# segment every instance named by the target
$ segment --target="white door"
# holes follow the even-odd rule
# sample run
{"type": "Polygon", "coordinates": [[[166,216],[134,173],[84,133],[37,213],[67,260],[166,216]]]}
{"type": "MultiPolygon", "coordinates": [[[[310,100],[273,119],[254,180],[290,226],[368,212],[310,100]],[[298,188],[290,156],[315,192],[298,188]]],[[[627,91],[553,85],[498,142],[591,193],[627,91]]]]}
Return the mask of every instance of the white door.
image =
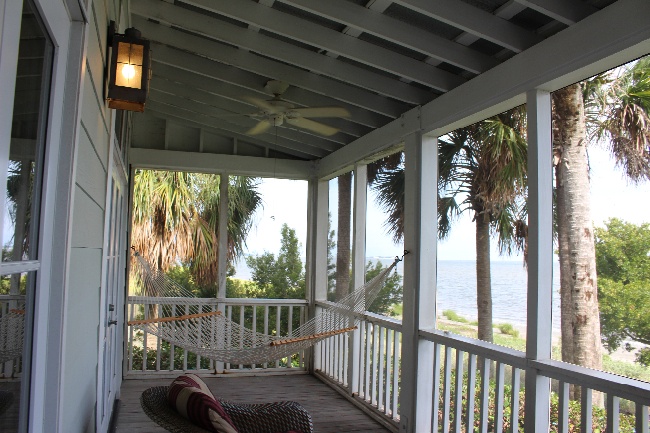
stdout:
{"type": "Polygon", "coordinates": [[[114,145],[110,160],[110,174],[107,189],[107,195],[103,260],[103,278],[102,299],[100,305],[100,367],[98,377],[97,432],[104,432],[108,430],[114,402],[117,397],[121,380],[121,362],[116,358],[120,351],[121,331],[124,325],[124,316],[122,307],[125,288],[126,246],[126,211],[127,183],[119,152],[114,145]]]}

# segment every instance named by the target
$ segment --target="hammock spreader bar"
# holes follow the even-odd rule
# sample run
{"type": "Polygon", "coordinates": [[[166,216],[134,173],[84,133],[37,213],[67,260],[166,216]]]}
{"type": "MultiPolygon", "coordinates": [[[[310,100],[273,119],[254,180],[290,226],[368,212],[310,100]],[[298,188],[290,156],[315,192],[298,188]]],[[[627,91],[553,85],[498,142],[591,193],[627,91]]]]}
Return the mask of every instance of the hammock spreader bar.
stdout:
{"type": "Polygon", "coordinates": [[[127,325],[131,326],[138,325],[142,325],[150,323],[156,323],[186,320],[212,316],[217,315],[222,315],[221,311],[216,311],[212,312],[191,314],[180,316],[175,316],[159,318],[138,320],[128,321],[127,325]]]}

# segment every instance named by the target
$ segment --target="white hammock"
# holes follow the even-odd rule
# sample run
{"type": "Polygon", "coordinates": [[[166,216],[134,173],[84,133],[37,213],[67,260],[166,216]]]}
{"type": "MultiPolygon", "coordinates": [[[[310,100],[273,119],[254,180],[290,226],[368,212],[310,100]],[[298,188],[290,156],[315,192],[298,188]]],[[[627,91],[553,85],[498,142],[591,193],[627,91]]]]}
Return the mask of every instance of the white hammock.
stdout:
{"type": "Polygon", "coordinates": [[[18,358],[22,355],[24,336],[24,311],[12,309],[0,317],[0,364],[18,358]]]}
{"type": "Polygon", "coordinates": [[[182,316],[174,316],[169,305],[163,305],[161,317],[152,319],[129,321],[128,325],[159,337],[175,345],[209,359],[236,364],[261,364],[286,357],[305,349],[328,337],[354,330],[363,314],[380,292],[388,275],[400,260],[396,258],[395,262],[371,280],[345,297],[334,305],[324,308],[314,317],[293,331],[290,335],[282,336],[270,335],[253,331],[229,319],[219,311],[204,313],[196,303],[196,297],[162,272],[151,268],[147,262],[136,252],[142,289],[141,296],[173,298],[173,305],[184,306],[189,313],[182,316]]]}

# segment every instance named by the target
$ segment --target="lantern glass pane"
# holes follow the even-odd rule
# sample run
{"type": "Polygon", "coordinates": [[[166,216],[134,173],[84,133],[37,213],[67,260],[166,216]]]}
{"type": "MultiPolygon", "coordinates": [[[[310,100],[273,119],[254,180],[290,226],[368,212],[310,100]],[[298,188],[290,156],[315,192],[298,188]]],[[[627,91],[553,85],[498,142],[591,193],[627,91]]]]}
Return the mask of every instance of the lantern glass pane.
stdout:
{"type": "Polygon", "coordinates": [[[138,65],[142,65],[143,63],[144,51],[144,47],[143,45],[135,44],[131,44],[130,61],[131,64],[138,65]]]}
{"type": "Polygon", "coordinates": [[[115,84],[118,86],[127,87],[137,89],[141,89],[142,71],[142,66],[129,64],[130,63],[118,63],[117,68],[115,79],[115,84]]]}
{"type": "Polygon", "coordinates": [[[118,42],[118,46],[117,63],[130,63],[129,60],[130,60],[131,44],[123,42],[118,42]]]}

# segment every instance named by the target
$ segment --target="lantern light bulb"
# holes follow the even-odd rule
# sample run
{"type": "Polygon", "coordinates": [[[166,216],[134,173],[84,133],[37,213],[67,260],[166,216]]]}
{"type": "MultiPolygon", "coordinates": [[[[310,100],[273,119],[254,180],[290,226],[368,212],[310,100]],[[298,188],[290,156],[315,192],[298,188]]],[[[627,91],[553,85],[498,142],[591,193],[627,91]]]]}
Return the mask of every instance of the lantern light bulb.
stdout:
{"type": "Polygon", "coordinates": [[[136,73],[134,66],[130,64],[125,64],[122,69],[122,75],[128,80],[133,79],[136,73]]]}

